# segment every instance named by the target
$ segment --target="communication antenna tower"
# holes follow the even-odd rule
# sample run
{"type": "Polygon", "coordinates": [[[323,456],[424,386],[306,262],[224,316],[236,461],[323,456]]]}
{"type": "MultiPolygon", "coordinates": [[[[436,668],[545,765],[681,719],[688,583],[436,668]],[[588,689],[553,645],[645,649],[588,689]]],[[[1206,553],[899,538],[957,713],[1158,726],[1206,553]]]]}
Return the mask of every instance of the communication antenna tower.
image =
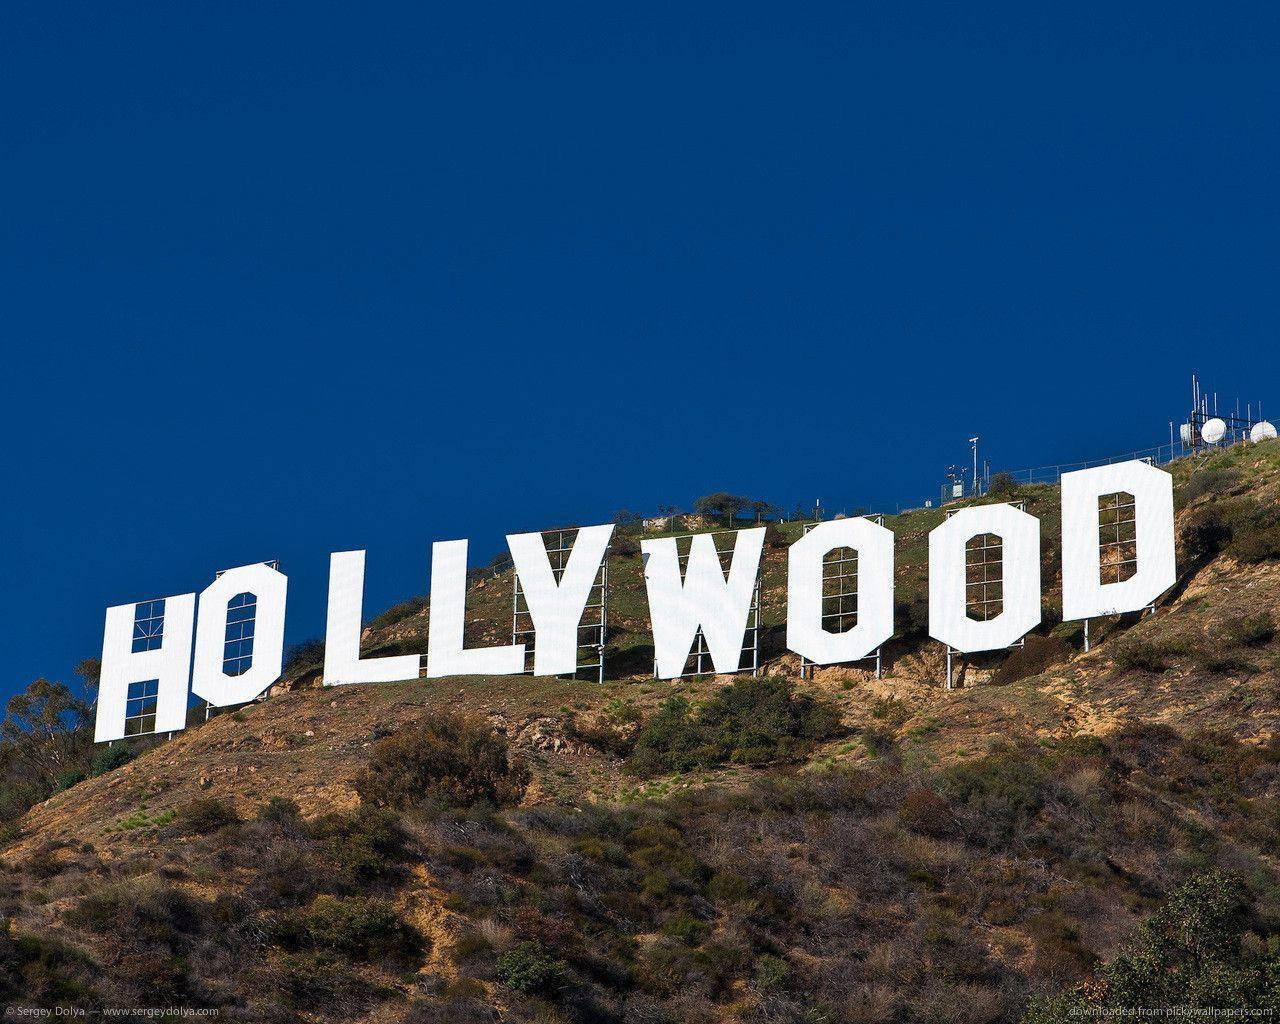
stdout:
{"type": "Polygon", "coordinates": [[[1245,440],[1254,441],[1263,440],[1270,436],[1263,424],[1261,403],[1246,402],[1242,415],[1239,399],[1235,403],[1234,412],[1221,410],[1230,408],[1229,402],[1219,403],[1219,394],[1206,392],[1198,375],[1193,374],[1191,379],[1192,389],[1192,407],[1186,422],[1181,424],[1178,433],[1183,452],[1199,453],[1220,444],[1231,444],[1245,440]]]}

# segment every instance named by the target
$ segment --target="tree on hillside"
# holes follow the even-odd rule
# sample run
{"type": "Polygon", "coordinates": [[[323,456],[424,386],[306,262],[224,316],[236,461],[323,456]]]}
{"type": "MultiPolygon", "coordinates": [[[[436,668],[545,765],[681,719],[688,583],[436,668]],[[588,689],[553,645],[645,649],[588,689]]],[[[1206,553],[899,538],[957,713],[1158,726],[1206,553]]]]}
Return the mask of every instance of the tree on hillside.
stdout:
{"type": "Polygon", "coordinates": [[[750,499],[724,492],[714,492],[697,499],[694,504],[695,510],[699,515],[709,519],[723,521],[726,526],[731,525],[733,520],[750,505],[750,499]]]}
{"type": "Polygon", "coordinates": [[[791,514],[793,521],[810,521],[817,518],[815,507],[807,507],[801,502],[797,502],[791,514]]]}
{"type": "Polygon", "coordinates": [[[621,509],[612,514],[610,521],[616,525],[616,533],[620,534],[637,532],[640,528],[642,521],[640,516],[626,509],[621,509]]]}
{"type": "Polygon", "coordinates": [[[1280,957],[1274,945],[1250,935],[1248,892],[1240,881],[1215,870],[1195,877],[1171,893],[1164,905],[1143,924],[1134,942],[1100,969],[1097,978],[1065,997],[1034,1003],[1023,1018],[1023,1024],[1056,1024],[1106,1015],[1106,1011],[1148,1007],[1280,1009],[1280,957]]]}
{"type": "Polygon", "coordinates": [[[998,472],[991,479],[987,491],[988,496],[1000,498],[1016,498],[1019,493],[1019,487],[1014,477],[1009,472],[998,472]]]}
{"type": "Polygon", "coordinates": [[[91,691],[95,692],[99,684],[101,672],[101,660],[96,657],[82,659],[73,669],[74,674],[81,679],[87,692],[91,691]]]}
{"type": "Polygon", "coordinates": [[[715,492],[696,499],[695,509],[698,514],[706,518],[723,521],[725,525],[731,526],[746,512],[757,523],[781,516],[781,509],[767,501],[721,492],[715,492]]]}
{"type": "Polygon", "coordinates": [[[757,524],[780,518],[782,510],[776,505],[761,499],[755,499],[750,502],[749,509],[757,524]]]}
{"type": "Polygon", "coordinates": [[[92,737],[89,728],[91,706],[63,683],[40,678],[7,702],[5,718],[0,724],[0,819],[19,814],[33,803],[45,799],[63,785],[63,780],[83,772],[92,747],[92,737]]]}

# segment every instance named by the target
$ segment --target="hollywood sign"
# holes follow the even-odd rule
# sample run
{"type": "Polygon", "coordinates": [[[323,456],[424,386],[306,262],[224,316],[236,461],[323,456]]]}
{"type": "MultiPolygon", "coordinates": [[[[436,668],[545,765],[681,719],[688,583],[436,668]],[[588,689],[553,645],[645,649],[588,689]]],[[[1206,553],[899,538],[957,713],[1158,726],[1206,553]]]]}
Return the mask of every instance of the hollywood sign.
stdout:
{"type": "MultiPolygon", "coordinates": [[[[283,666],[287,578],[271,565],[260,563],[223,571],[204,591],[112,607],[106,613],[95,741],[184,729],[191,694],[218,708],[247,703],[279,679],[283,666]]],[[[1141,610],[1176,582],[1172,479],[1165,471],[1136,460],[1062,475],[1062,619],[1068,621],[1141,610]],[[1133,562],[1129,578],[1103,581],[1100,501],[1132,510],[1133,562]]],[[[1039,520],[1012,504],[991,504],[958,509],[929,534],[929,635],[959,653],[1009,648],[1041,622],[1041,552],[1039,520]],[[968,542],[986,534],[1001,539],[1002,600],[1000,613],[981,621],[970,614],[966,591],[968,542]]],[[[865,517],[821,522],[788,547],[787,648],[817,666],[860,661],[876,651],[894,632],[894,536],[888,529],[865,517]],[[857,612],[855,625],[838,633],[826,628],[823,615],[824,560],[838,548],[857,552],[857,612]]],[[[680,677],[700,631],[716,672],[737,672],[761,563],[765,529],[737,530],[727,574],[712,536],[693,536],[685,559],[672,536],[641,541],[657,677],[680,677]]],[[[546,675],[574,673],[578,667],[578,628],[615,527],[600,525],[578,529],[564,569],[552,567],[541,533],[507,536],[516,574],[534,626],[533,672],[546,675]]],[[[464,642],[468,541],[433,543],[426,671],[430,678],[464,675],[507,675],[526,671],[525,643],[467,649],[464,642]]],[[[365,551],[331,554],[323,680],[326,686],[397,681],[420,676],[419,655],[360,657],[365,551]]]]}

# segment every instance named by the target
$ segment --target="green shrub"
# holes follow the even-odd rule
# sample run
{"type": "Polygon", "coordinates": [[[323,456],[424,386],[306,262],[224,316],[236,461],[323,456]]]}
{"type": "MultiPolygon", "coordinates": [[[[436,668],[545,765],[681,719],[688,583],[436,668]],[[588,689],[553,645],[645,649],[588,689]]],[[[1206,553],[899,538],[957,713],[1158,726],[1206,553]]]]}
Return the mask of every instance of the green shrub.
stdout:
{"type": "Polygon", "coordinates": [[[299,806],[293,800],[273,795],[261,808],[258,813],[258,820],[282,824],[296,824],[301,822],[301,816],[299,806]]]}
{"type": "Polygon", "coordinates": [[[1110,750],[1105,742],[1097,736],[1084,734],[1061,739],[1047,756],[1056,768],[1069,770],[1091,765],[1108,769],[1113,767],[1110,750]]]}
{"type": "Polygon", "coordinates": [[[1258,563],[1280,558],[1280,525],[1258,526],[1246,532],[1237,532],[1228,550],[1229,554],[1246,563],[1258,563]]]}
{"type": "Polygon", "coordinates": [[[516,803],[522,798],[530,778],[523,763],[509,759],[506,741],[482,718],[477,716],[442,713],[376,742],[367,767],[355,784],[362,799],[377,806],[403,809],[420,805],[455,808],[466,808],[481,804],[500,806],[516,803]]]}
{"type": "Polygon", "coordinates": [[[670,771],[685,771],[728,763],[762,764],[774,761],[798,759],[808,753],[818,741],[843,734],[837,709],[808,695],[796,695],[791,681],[776,677],[740,679],[714,694],[694,716],[687,701],[679,697],[670,697],[638,736],[627,769],[642,778],[670,771]]]}
{"type": "Polygon", "coordinates": [[[88,777],[100,776],[133,760],[145,749],[142,745],[122,742],[98,747],[90,762],[87,773],[88,777]]]}
{"type": "Polygon", "coordinates": [[[348,1009],[353,1001],[364,1002],[370,994],[370,987],[349,965],[344,957],[326,950],[303,950],[281,958],[279,972],[269,975],[271,982],[296,1006],[303,1009],[316,1010],[338,1006],[348,1009]]]}
{"type": "Polygon", "coordinates": [[[1222,552],[1230,544],[1233,533],[1232,528],[1226,517],[1220,509],[1213,507],[1208,507],[1197,510],[1189,515],[1180,528],[1180,538],[1184,552],[1190,559],[1195,560],[1210,558],[1222,552]]]}
{"type": "Polygon", "coordinates": [[[1271,503],[1263,504],[1250,496],[1217,502],[1213,507],[1198,510],[1185,521],[1180,532],[1184,550],[1192,558],[1210,557],[1223,551],[1243,562],[1256,563],[1280,558],[1280,510],[1271,503]]]}
{"type": "Polygon", "coordinates": [[[752,899],[754,895],[754,890],[750,882],[742,876],[731,872],[719,871],[714,874],[708,883],[707,890],[709,898],[717,904],[730,904],[742,902],[752,899]]]}
{"type": "Polygon", "coordinates": [[[1159,910],[1142,926],[1132,944],[1100,969],[1098,979],[1065,996],[1033,1003],[1022,1019],[1024,1024],[1048,1024],[1090,1016],[1106,1016],[1105,1011],[1141,1007],[1176,1007],[1189,1009],[1244,1008],[1280,1010],[1280,988],[1276,986],[1277,964],[1274,943],[1245,942],[1249,921],[1248,892],[1238,880],[1214,870],[1193,878],[1171,893],[1159,910]]]}
{"type": "Polygon", "coordinates": [[[148,944],[164,946],[175,952],[187,946],[202,930],[210,912],[207,904],[183,890],[151,879],[141,879],[109,885],[84,897],[64,917],[69,924],[99,933],[117,933],[148,944]]]}
{"type": "Polygon", "coordinates": [[[662,923],[661,933],[678,939],[689,945],[694,946],[701,944],[710,932],[710,926],[704,922],[686,913],[679,912],[662,923]]]}
{"type": "Polygon", "coordinates": [[[287,652],[283,665],[283,674],[291,675],[306,667],[323,665],[325,650],[324,640],[319,638],[312,638],[291,646],[287,652]]]}
{"type": "Polygon", "coordinates": [[[75,948],[54,939],[6,932],[0,935],[0,1002],[11,1007],[18,1005],[29,1006],[74,1005],[82,1009],[97,1004],[92,982],[101,974],[100,969],[75,948]]]}
{"type": "Polygon", "coordinates": [[[1276,631],[1271,612],[1263,611],[1252,615],[1229,620],[1223,624],[1221,632],[1222,638],[1233,646],[1260,646],[1268,643],[1275,638],[1276,631]]]}
{"type": "Polygon", "coordinates": [[[1139,670],[1153,672],[1165,672],[1169,667],[1170,657],[1187,653],[1186,645],[1172,642],[1161,643],[1132,637],[1120,640],[1115,646],[1113,652],[1113,661],[1116,667],[1124,671],[1139,670]]]}
{"type": "Polygon", "coordinates": [[[414,596],[385,610],[368,623],[368,628],[374,630],[381,630],[413,616],[424,610],[428,607],[428,599],[423,596],[414,596]]]}
{"type": "Polygon", "coordinates": [[[1206,494],[1222,495],[1232,490],[1241,482],[1240,472],[1230,468],[1207,468],[1193,474],[1179,490],[1178,497],[1180,504],[1185,505],[1206,494]]]}
{"type": "Polygon", "coordinates": [[[955,821],[947,802],[931,790],[919,787],[910,789],[904,794],[899,809],[899,819],[902,825],[910,831],[937,838],[945,838],[955,833],[955,821]]]}
{"type": "Polygon", "coordinates": [[[506,986],[521,993],[548,995],[555,991],[563,979],[565,965],[563,961],[550,955],[538,942],[520,942],[498,957],[496,967],[498,979],[506,986]]]}
{"type": "Polygon", "coordinates": [[[868,710],[872,717],[890,727],[898,727],[905,723],[911,716],[910,709],[902,702],[893,698],[885,697],[877,697],[871,703],[868,710]]]}
{"type": "Polygon", "coordinates": [[[312,837],[326,844],[332,862],[355,884],[394,873],[406,857],[406,837],[394,812],[384,809],[362,807],[350,814],[338,813],[325,815],[307,824],[312,837]]]}
{"type": "Polygon", "coordinates": [[[181,808],[177,814],[175,824],[180,831],[193,834],[208,834],[239,822],[240,818],[231,806],[214,798],[199,798],[181,808]]]}
{"type": "Polygon", "coordinates": [[[393,905],[385,899],[363,896],[343,897],[321,894],[304,909],[285,916],[276,927],[276,938],[288,945],[329,949],[366,959],[376,955],[388,955],[406,960],[421,948],[422,942],[418,933],[401,921],[393,905]]]}
{"type": "Polygon", "coordinates": [[[1009,472],[1000,472],[991,477],[987,492],[988,497],[998,498],[1002,500],[1007,500],[1018,497],[1020,493],[1020,489],[1014,477],[1009,472]]]}
{"type": "Polygon", "coordinates": [[[54,784],[55,791],[60,792],[70,788],[75,785],[84,780],[87,776],[85,770],[74,769],[60,772],[56,778],[54,784]]]}
{"type": "Polygon", "coordinates": [[[963,808],[968,830],[977,838],[990,842],[1006,841],[1023,830],[1027,821],[1042,808],[1051,790],[1052,782],[1042,756],[1037,752],[1017,747],[1004,747],[992,751],[982,758],[956,765],[944,771],[938,780],[942,798],[963,808]]]}
{"type": "Polygon", "coordinates": [[[790,966],[786,960],[770,954],[763,954],[756,959],[754,967],[754,982],[757,987],[766,991],[780,988],[784,986],[789,978],[791,971],[790,966]]]}

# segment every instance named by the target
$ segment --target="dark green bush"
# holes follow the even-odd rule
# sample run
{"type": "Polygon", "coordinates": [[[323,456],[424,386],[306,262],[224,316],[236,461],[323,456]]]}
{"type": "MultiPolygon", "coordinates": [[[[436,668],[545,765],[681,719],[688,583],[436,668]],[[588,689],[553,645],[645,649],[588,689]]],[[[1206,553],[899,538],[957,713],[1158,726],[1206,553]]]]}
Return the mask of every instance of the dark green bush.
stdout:
{"type": "Polygon", "coordinates": [[[283,673],[288,676],[303,668],[323,665],[325,650],[324,640],[320,638],[312,638],[293,645],[288,649],[283,665],[283,673]]]}
{"type": "Polygon", "coordinates": [[[345,897],[323,894],[317,896],[306,908],[287,915],[278,923],[275,933],[277,940],[294,947],[307,946],[333,950],[364,959],[379,955],[387,955],[406,960],[421,949],[422,941],[417,932],[401,921],[393,905],[382,898],[361,896],[345,897]]]}
{"type": "Polygon", "coordinates": [[[714,902],[720,904],[731,904],[753,899],[754,891],[750,882],[742,876],[731,872],[721,871],[715,873],[708,883],[707,890],[709,898],[714,902]]]}
{"type": "Polygon", "coordinates": [[[0,934],[0,1001],[9,1006],[20,1005],[31,1006],[73,1005],[83,1010],[98,1003],[92,985],[100,970],[89,958],[72,947],[53,939],[5,932],[0,934]]]}
{"type": "Polygon", "coordinates": [[[1229,620],[1223,624],[1221,635],[1226,642],[1234,646],[1260,646],[1268,643],[1275,637],[1276,631],[1271,612],[1262,611],[1252,615],[1229,620]]]}
{"type": "Polygon", "coordinates": [[[979,759],[953,766],[942,773],[938,781],[941,797],[962,813],[965,826],[974,838],[990,843],[1003,843],[1026,828],[1027,822],[1039,812],[1052,790],[1053,782],[1040,752],[1018,747],[997,748],[979,759]]]}
{"type": "Polygon", "coordinates": [[[756,987],[766,991],[784,987],[790,976],[791,970],[786,960],[770,954],[763,954],[755,960],[754,980],[756,987]]]}
{"type": "Polygon", "coordinates": [[[1207,468],[1193,474],[1179,490],[1178,497],[1180,504],[1188,504],[1204,494],[1225,494],[1235,488],[1241,481],[1241,475],[1237,470],[1229,468],[1207,468]]]}
{"type": "Polygon", "coordinates": [[[1280,558],[1280,525],[1258,525],[1250,529],[1236,532],[1227,552],[1245,563],[1258,563],[1280,558]]]}
{"type": "Polygon", "coordinates": [[[186,947],[203,928],[209,916],[209,905],[183,890],[148,878],[109,885],[82,898],[64,917],[69,924],[99,933],[118,933],[132,940],[165,947],[175,952],[186,947]]]}
{"type": "Polygon", "coordinates": [[[664,921],[660,930],[662,934],[678,939],[689,945],[694,946],[701,944],[710,933],[710,925],[686,913],[680,912],[664,921]]]}
{"type": "Polygon", "coordinates": [[[1000,472],[991,477],[987,492],[988,496],[1003,500],[1007,500],[1018,497],[1020,493],[1020,489],[1014,477],[1009,472],[1000,472]]]}
{"type": "Polygon", "coordinates": [[[351,884],[362,884],[368,880],[395,874],[406,857],[406,837],[394,812],[384,809],[362,807],[350,814],[338,813],[325,815],[310,822],[308,826],[311,836],[327,846],[328,855],[351,884]]]}
{"type": "Polygon", "coordinates": [[[294,801],[284,797],[274,796],[258,811],[258,820],[281,824],[295,824],[301,821],[300,809],[294,801]]]}
{"type": "Polygon", "coordinates": [[[175,823],[175,828],[180,831],[193,834],[208,834],[239,822],[240,818],[231,806],[214,798],[201,798],[191,802],[179,810],[175,823]]]}
{"type": "Polygon", "coordinates": [[[1190,559],[1197,560],[1211,557],[1220,553],[1230,544],[1233,533],[1231,525],[1220,509],[1211,506],[1194,511],[1188,516],[1180,528],[1180,538],[1183,550],[1190,559]]]}
{"type": "Polygon", "coordinates": [[[355,785],[362,799],[377,806],[403,809],[421,805],[464,809],[479,804],[501,806],[519,802],[530,780],[524,764],[509,759],[507,743],[482,717],[443,713],[376,742],[366,769],[355,785]]]}
{"type": "Polygon", "coordinates": [[[552,995],[563,979],[565,966],[564,961],[552,956],[537,942],[528,941],[519,943],[501,954],[498,958],[496,967],[498,979],[509,988],[522,993],[552,995]]]}
{"type": "Polygon", "coordinates": [[[1170,659],[1189,653],[1189,647],[1185,642],[1174,640],[1159,642],[1133,637],[1128,637],[1115,643],[1112,655],[1115,666],[1123,671],[1139,670],[1153,672],[1163,672],[1170,668],[1170,659]]]}
{"type": "Polygon", "coordinates": [[[804,757],[818,741],[843,733],[837,709],[808,695],[796,695],[791,681],[777,677],[740,679],[714,694],[696,714],[691,714],[688,702],[679,697],[669,698],[638,736],[627,769],[637,776],[646,777],[670,771],[685,771],[728,763],[761,764],[804,757]]]}
{"type": "Polygon", "coordinates": [[[358,1005],[366,1001],[372,995],[371,988],[349,965],[345,957],[327,950],[302,950],[282,957],[279,964],[279,970],[268,973],[269,982],[285,996],[288,1002],[302,1009],[314,1010],[337,1007],[349,1010],[353,1002],[358,1005]]]}
{"type": "Polygon", "coordinates": [[[1248,893],[1240,881],[1215,870],[1195,877],[1171,893],[1159,910],[1144,924],[1129,947],[1102,967],[1096,980],[1061,998],[1034,1002],[1023,1018],[1023,1024],[1050,1024],[1092,1016],[1107,1016],[1106,1011],[1148,1007],[1178,1007],[1187,1010],[1221,1008],[1280,1010],[1280,987],[1276,984],[1279,964],[1273,945],[1244,942],[1249,928],[1248,893]]]}
{"type": "Polygon", "coordinates": [[[1059,768],[1073,769],[1090,764],[1095,766],[1111,768],[1112,764],[1111,752],[1106,743],[1099,737],[1085,734],[1069,737],[1059,741],[1048,756],[1053,765],[1059,768]]]}
{"type": "Polygon", "coordinates": [[[937,838],[944,838],[954,834],[956,827],[955,819],[946,801],[933,791],[926,788],[917,787],[908,790],[903,796],[899,809],[899,819],[902,825],[910,831],[937,838]]]}
{"type": "Polygon", "coordinates": [[[100,746],[96,749],[88,767],[87,777],[96,777],[104,774],[131,761],[144,751],[145,747],[137,743],[119,742],[118,743],[100,746]]]}
{"type": "Polygon", "coordinates": [[[375,630],[384,629],[408,618],[426,609],[429,603],[425,596],[415,596],[389,608],[377,616],[368,623],[368,628],[375,630]]]}
{"type": "Polygon", "coordinates": [[[1218,502],[1212,506],[1193,513],[1182,526],[1181,535],[1184,551],[1192,558],[1210,557],[1223,551],[1243,562],[1256,563],[1280,558],[1280,510],[1270,503],[1264,504],[1250,496],[1218,502]]]}

